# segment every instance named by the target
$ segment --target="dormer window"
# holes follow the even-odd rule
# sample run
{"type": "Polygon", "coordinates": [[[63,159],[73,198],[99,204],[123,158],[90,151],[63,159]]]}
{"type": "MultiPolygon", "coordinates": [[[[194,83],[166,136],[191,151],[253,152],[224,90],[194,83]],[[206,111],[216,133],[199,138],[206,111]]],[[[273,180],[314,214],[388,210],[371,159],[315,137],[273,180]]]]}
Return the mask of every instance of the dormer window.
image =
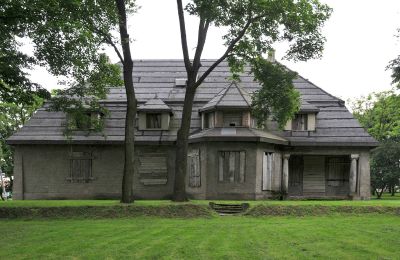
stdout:
{"type": "Polygon", "coordinates": [[[298,115],[297,113],[293,119],[288,121],[285,127],[285,130],[300,131],[315,131],[316,121],[316,113],[299,113],[298,115]]]}
{"type": "Polygon", "coordinates": [[[165,104],[162,100],[156,97],[156,98],[148,100],[147,102],[138,107],[138,130],[168,130],[169,128],[170,118],[172,114],[171,108],[165,104]]]}
{"type": "Polygon", "coordinates": [[[306,114],[296,114],[294,119],[292,121],[292,130],[299,131],[304,131],[308,130],[308,115],[306,114]]]}
{"type": "Polygon", "coordinates": [[[146,113],[146,128],[149,129],[161,129],[162,125],[162,114],[160,113],[146,113]]]}
{"type": "Polygon", "coordinates": [[[223,126],[226,127],[235,127],[242,126],[242,121],[243,113],[241,112],[223,112],[223,126]]]}
{"type": "Polygon", "coordinates": [[[90,110],[83,112],[71,112],[67,114],[68,128],[69,130],[78,131],[84,131],[95,130],[97,127],[101,122],[104,116],[103,112],[97,111],[88,111],[90,110]]]}

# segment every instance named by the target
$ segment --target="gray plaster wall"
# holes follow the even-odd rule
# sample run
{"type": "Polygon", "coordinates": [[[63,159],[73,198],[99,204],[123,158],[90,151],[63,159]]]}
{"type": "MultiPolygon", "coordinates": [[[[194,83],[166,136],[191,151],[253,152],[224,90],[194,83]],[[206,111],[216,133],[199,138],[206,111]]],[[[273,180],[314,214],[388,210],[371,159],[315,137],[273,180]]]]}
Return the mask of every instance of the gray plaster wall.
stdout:
{"type": "MultiPolygon", "coordinates": [[[[80,146],[50,145],[26,145],[15,147],[15,163],[14,174],[15,178],[14,187],[14,199],[71,199],[120,198],[123,167],[123,147],[110,145],[104,146],[88,146],[84,145],[80,146]],[[92,162],[92,171],[94,180],[88,183],[72,183],[66,179],[70,173],[70,168],[69,155],[72,148],[75,151],[91,151],[94,158],[92,162]]],[[[151,199],[170,198],[172,193],[174,179],[173,179],[175,155],[173,146],[154,146],[144,147],[136,146],[136,153],[144,152],[165,151],[168,157],[168,176],[166,185],[145,185],[140,182],[140,175],[135,173],[133,188],[135,198],[151,199]]],[[[138,168],[138,161],[135,162],[136,172],[138,168]]]]}
{"type": "MultiPolygon", "coordinates": [[[[273,191],[279,191],[281,186],[282,158],[283,153],[298,154],[322,159],[326,156],[359,154],[357,193],[354,199],[370,199],[370,191],[369,149],[344,148],[333,148],[301,147],[282,150],[282,147],[269,144],[242,142],[203,142],[189,145],[189,150],[200,150],[201,186],[195,188],[187,187],[189,197],[197,199],[230,199],[241,200],[266,199],[274,196],[273,191]],[[237,183],[219,182],[218,178],[219,162],[219,151],[246,151],[245,183],[237,183]],[[275,156],[272,180],[272,191],[262,191],[262,168],[264,152],[274,152],[275,156]]],[[[19,145],[15,146],[14,199],[82,199],[105,198],[119,198],[120,194],[123,169],[123,147],[116,145],[19,145]],[[69,155],[71,151],[91,151],[94,157],[92,165],[92,169],[94,180],[88,183],[71,183],[67,179],[70,173],[70,166],[69,155]]],[[[136,171],[133,188],[135,198],[148,199],[167,199],[171,198],[173,191],[175,160],[175,146],[153,145],[135,147],[136,158],[143,153],[157,153],[161,152],[167,154],[167,184],[155,185],[145,185],[140,181],[139,166],[139,160],[135,162],[136,171]]],[[[325,169],[321,166],[319,170],[321,175],[325,174],[325,169]]]]}
{"type": "Polygon", "coordinates": [[[233,142],[206,142],[207,164],[205,169],[207,181],[206,192],[206,199],[227,199],[244,200],[255,199],[256,176],[260,169],[258,160],[257,159],[257,143],[233,142]],[[245,178],[244,183],[237,183],[221,182],[218,180],[219,162],[219,151],[246,151],[245,178]]]}

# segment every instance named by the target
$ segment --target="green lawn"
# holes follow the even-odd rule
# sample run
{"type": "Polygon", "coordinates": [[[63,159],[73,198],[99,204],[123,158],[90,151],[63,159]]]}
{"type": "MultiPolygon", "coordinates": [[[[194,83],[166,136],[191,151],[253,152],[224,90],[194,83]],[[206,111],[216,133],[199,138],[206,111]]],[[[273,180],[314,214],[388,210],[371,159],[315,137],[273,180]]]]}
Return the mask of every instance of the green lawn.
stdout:
{"type": "Polygon", "coordinates": [[[2,259],[46,259],[50,258],[75,259],[118,259],[122,258],[153,259],[280,259],[399,259],[400,237],[400,220],[399,216],[381,215],[368,215],[366,216],[336,216],[314,217],[273,217],[263,218],[241,217],[222,217],[186,219],[169,219],[145,217],[122,219],[87,220],[83,219],[46,220],[0,220],[0,250],[2,259]]]}

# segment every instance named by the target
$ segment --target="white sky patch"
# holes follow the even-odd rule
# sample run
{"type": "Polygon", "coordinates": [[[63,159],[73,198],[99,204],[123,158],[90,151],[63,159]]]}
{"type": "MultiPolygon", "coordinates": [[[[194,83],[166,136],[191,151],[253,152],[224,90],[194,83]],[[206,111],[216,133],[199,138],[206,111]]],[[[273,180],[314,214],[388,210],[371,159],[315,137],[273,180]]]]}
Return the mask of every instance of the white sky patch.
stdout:
{"type": "MultiPolygon", "coordinates": [[[[333,14],[326,24],[322,31],[327,40],[324,53],[322,59],[296,63],[291,61],[282,60],[287,44],[276,44],[276,59],[330,93],[345,100],[367,94],[374,91],[387,90],[391,88],[391,82],[390,71],[384,70],[389,62],[400,54],[400,40],[395,37],[396,29],[400,27],[400,0],[320,0],[334,9],[333,14]]],[[[182,55],[177,13],[175,0],[137,0],[140,10],[129,19],[129,31],[134,40],[132,44],[132,54],[134,59],[181,59],[182,55]]],[[[225,49],[221,37],[225,30],[214,28],[210,28],[204,52],[203,58],[219,58],[225,49]]],[[[45,68],[35,68],[31,73],[32,80],[49,89],[57,88],[58,79],[48,74],[45,68]]],[[[186,16],[190,52],[194,53],[198,28],[197,19],[186,16]]],[[[107,48],[106,52],[113,62],[118,62],[118,58],[111,48],[107,48]]]]}

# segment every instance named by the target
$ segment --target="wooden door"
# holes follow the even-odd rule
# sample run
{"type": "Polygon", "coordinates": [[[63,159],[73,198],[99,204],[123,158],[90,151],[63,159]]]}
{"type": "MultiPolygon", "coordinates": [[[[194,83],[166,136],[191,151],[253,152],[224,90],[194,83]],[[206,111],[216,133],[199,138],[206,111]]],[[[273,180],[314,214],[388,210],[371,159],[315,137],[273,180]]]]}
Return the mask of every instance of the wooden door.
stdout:
{"type": "Polygon", "coordinates": [[[289,160],[289,185],[288,190],[289,196],[302,196],[303,194],[303,177],[304,161],[302,156],[296,155],[292,155],[289,160]]]}

